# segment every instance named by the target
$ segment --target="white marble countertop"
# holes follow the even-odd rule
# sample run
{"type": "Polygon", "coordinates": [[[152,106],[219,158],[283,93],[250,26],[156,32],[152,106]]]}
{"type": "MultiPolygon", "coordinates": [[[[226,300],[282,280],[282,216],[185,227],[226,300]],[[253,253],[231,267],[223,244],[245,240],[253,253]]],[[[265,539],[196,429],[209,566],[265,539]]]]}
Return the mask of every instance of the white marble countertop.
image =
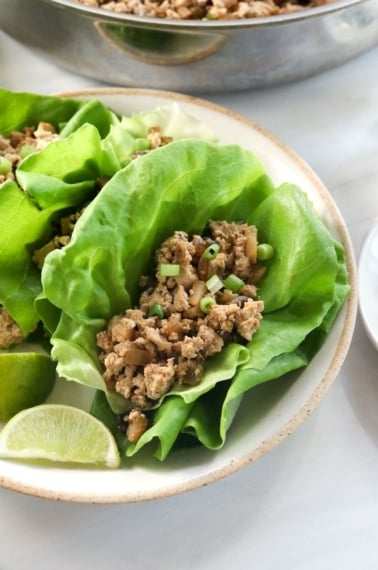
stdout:
{"type": "MultiPolygon", "coordinates": [[[[335,383],[322,403],[301,427],[268,455],[228,478],[201,489],[183,495],[145,503],[118,505],[88,505],[52,502],[0,489],[0,570],[22,570],[32,568],[63,570],[117,568],[181,570],[239,569],[280,570],[378,570],[378,354],[371,345],[358,318],[353,341],[345,363],[335,383]]],[[[349,227],[357,258],[364,238],[378,211],[378,53],[375,49],[336,69],[294,84],[253,92],[202,96],[247,116],[270,130],[298,152],[318,174],[333,195],[349,227]]],[[[0,33],[0,86],[9,89],[47,93],[100,85],[94,81],[62,71],[0,33]]]]}

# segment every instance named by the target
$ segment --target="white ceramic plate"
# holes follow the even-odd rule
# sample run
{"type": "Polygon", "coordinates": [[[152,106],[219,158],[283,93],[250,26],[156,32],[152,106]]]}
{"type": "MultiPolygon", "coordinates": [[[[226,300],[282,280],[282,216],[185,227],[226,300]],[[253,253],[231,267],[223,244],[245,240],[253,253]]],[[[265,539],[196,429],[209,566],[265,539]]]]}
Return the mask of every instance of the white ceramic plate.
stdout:
{"type": "MultiPolygon", "coordinates": [[[[126,89],[104,89],[70,93],[70,96],[96,97],[120,113],[130,113],[153,108],[177,100],[191,114],[210,125],[222,143],[240,143],[260,156],[268,173],[276,184],[287,181],[298,184],[309,196],[327,226],[345,248],[352,289],[349,299],[342,309],[323,347],[306,369],[300,372],[300,378],[295,381],[291,377],[280,382],[272,382],[251,391],[239,413],[223,449],[213,452],[200,448],[174,453],[163,463],[147,458],[142,462],[129,462],[127,467],[115,471],[54,466],[50,467],[0,460],[0,484],[7,488],[41,497],[80,502],[107,503],[134,502],[164,497],[191,490],[225,477],[267,453],[302,423],[325,395],[338,373],[347,353],[353,332],[358,304],[357,295],[355,262],[348,232],[338,209],[329,193],[311,169],[291,150],[265,130],[243,117],[218,106],[192,97],[150,90],[126,89]]],[[[68,394],[66,382],[63,388],[58,383],[53,397],[69,403],[86,405],[80,386],[71,386],[68,394]]]]}
{"type": "Polygon", "coordinates": [[[378,351],[378,218],[373,224],[366,237],[360,254],[358,272],[359,300],[360,313],[368,336],[374,346],[378,351]]]}

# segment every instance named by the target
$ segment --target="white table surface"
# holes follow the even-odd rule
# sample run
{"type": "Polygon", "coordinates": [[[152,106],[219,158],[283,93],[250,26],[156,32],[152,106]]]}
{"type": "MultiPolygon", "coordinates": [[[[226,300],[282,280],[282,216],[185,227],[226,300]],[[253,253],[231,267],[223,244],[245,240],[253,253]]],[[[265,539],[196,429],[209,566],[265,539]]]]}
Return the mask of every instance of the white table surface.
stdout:
{"type": "MultiPolygon", "coordinates": [[[[350,351],[336,382],[320,405],[299,429],[268,455],[228,478],[201,489],[183,495],[151,502],[121,505],[92,505],[52,502],[0,489],[0,570],[48,569],[65,570],[116,568],[183,570],[238,569],[277,570],[378,570],[378,354],[370,344],[359,319],[350,351]]],[[[364,238],[378,211],[378,53],[375,49],[336,69],[294,84],[259,91],[202,96],[245,115],[269,129],[297,151],[317,173],[332,193],[349,227],[357,258],[364,238]]],[[[47,93],[100,85],[94,81],[65,72],[0,33],[0,87],[47,93]]]]}

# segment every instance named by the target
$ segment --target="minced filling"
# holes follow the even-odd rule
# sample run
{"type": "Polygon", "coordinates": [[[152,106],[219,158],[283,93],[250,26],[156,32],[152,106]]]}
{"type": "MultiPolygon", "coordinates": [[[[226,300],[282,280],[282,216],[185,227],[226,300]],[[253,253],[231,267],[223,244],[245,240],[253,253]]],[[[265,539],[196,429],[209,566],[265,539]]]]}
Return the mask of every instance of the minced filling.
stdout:
{"type": "Polygon", "coordinates": [[[177,231],[163,243],[156,253],[156,275],[141,278],[142,291],[138,307],[126,310],[123,314],[112,317],[105,331],[98,332],[97,339],[100,359],[104,366],[103,376],[108,389],[117,391],[130,402],[132,410],[126,417],[127,435],[131,441],[136,441],[148,426],[144,411],[148,410],[175,385],[196,385],[200,380],[206,359],[222,350],[225,343],[232,341],[249,342],[259,326],[264,306],[263,301],[258,299],[256,286],[266,267],[257,261],[257,228],[244,223],[230,223],[223,221],[212,221],[203,236],[189,235],[182,231],[177,231]]]}
{"type": "Polygon", "coordinates": [[[45,122],[40,122],[37,127],[26,127],[21,130],[11,132],[9,136],[5,137],[0,134],[0,184],[8,179],[15,180],[15,171],[22,159],[32,152],[37,150],[41,150],[50,142],[59,138],[52,124],[45,122]]]}
{"type": "MultiPolygon", "coordinates": [[[[22,129],[13,131],[7,136],[0,135],[0,185],[8,180],[16,180],[16,169],[24,158],[35,151],[43,150],[49,143],[61,138],[51,123],[40,121],[36,127],[28,126],[22,129]]],[[[44,263],[45,257],[52,251],[63,247],[68,244],[77,221],[87,205],[83,205],[80,209],[57,220],[52,225],[53,236],[48,242],[33,252],[32,260],[41,270],[44,263]]],[[[4,349],[24,341],[25,339],[21,329],[1,304],[0,307],[0,349],[4,349]]],[[[159,125],[149,128],[147,136],[149,143],[149,149],[141,152],[135,152],[132,157],[133,160],[140,155],[170,143],[173,138],[162,135],[159,125]]],[[[108,181],[104,178],[95,181],[99,190],[108,181]]]]}
{"type": "Polygon", "coordinates": [[[305,8],[312,8],[333,2],[335,0],[76,0],[85,6],[99,8],[121,14],[131,14],[139,16],[186,20],[220,20],[241,19],[272,16],[296,12],[305,8]]]}

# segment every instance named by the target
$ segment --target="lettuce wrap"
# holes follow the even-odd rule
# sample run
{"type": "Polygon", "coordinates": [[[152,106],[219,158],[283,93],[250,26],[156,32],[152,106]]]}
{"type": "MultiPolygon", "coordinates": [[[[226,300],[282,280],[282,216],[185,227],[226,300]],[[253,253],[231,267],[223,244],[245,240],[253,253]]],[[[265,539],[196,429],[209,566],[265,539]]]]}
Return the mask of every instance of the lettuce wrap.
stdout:
{"type": "Polygon", "coordinates": [[[26,338],[37,326],[40,321],[33,302],[42,290],[40,272],[33,260],[33,252],[47,243],[57,230],[55,226],[61,217],[79,210],[94,198],[101,188],[98,181],[109,178],[131,161],[133,153],[150,149],[148,131],[152,125],[160,127],[165,136],[178,138],[195,137],[211,140],[215,137],[206,126],[188,115],[176,105],[161,107],[150,113],[135,114],[129,117],[120,117],[97,100],[74,99],[25,93],[16,93],[0,89],[0,135],[4,136],[27,127],[36,127],[40,121],[51,123],[59,135],[59,139],[51,142],[44,149],[33,152],[22,160],[15,172],[15,181],[8,181],[0,185],[0,302],[18,325],[26,338]]]}
{"type": "MultiPolygon", "coordinates": [[[[71,153],[68,160],[64,151],[67,144],[63,140],[52,144],[53,151],[49,148],[34,153],[22,161],[26,166],[16,168],[16,182],[6,181],[0,188],[0,266],[1,270],[0,291],[0,302],[20,327],[26,337],[33,331],[39,320],[33,305],[35,298],[41,290],[40,272],[32,261],[32,252],[48,241],[53,233],[53,223],[62,213],[83,203],[91,197],[88,188],[94,187],[94,180],[88,181],[86,165],[88,154],[83,148],[83,139],[74,139],[71,153]],[[68,185],[64,181],[71,170],[76,171],[83,170],[77,178],[78,183],[72,192],[67,194],[68,185]],[[54,196],[54,200],[50,200],[46,203],[37,196],[44,191],[54,196]],[[55,168],[58,163],[65,161],[65,171],[61,169],[56,173],[55,168]],[[60,185],[64,187],[59,199],[55,188],[60,185]],[[23,175],[23,167],[30,177],[23,175]]],[[[62,138],[68,137],[68,145],[71,145],[73,134],[82,127],[91,129],[91,137],[97,139],[108,134],[112,123],[116,120],[116,115],[96,100],[89,101],[61,98],[28,93],[17,93],[0,89],[0,134],[5,137],[15,131],[19,131],[26,127],[36,127],[40,121],[51,123],[62,138]]]]}
{"type": "Polygon", "coordinates": [[[91,412],[114,430],[120,445],[127,456],[132,456],[148,444],[158,459],[163,460],[184,435],[214,451],[222,446],[245,393],[255,386],[307,365],[321,345],[349,291],[343,248],[332,236],[301,189],[288,183],[275,188],[258,156],[236,145],[220,145],[206,141],[186,139],[175,141],[131,162],[111,178],[88,206],[76,225],[69,245],[47,255],[42,274],[42,290],[34,305],[51,336],[52,356],[57,361],[58,373],[67,379],[98,390],[91,412]],[[139,277],[151,272],[155,249],[176,230],[201,234],[210,219],[246,222],[257,227],[262,241],[272,244],[274,255],[267,263],[267,272],[259,286],[259,295],[265,304],[264,317],[251,342],[245,345],[232,342],[216,356],[208,359],[200,383],[191,387],[175,387],[164,396],[150,415],[150,427],[135,444],[128,443],[116,430],[116,416],[128,410],[129,404],[122,396],[106,390],[96,344],[96,334],[105,327],[111,317],[135,305],[139,296],[139,277]]]}

